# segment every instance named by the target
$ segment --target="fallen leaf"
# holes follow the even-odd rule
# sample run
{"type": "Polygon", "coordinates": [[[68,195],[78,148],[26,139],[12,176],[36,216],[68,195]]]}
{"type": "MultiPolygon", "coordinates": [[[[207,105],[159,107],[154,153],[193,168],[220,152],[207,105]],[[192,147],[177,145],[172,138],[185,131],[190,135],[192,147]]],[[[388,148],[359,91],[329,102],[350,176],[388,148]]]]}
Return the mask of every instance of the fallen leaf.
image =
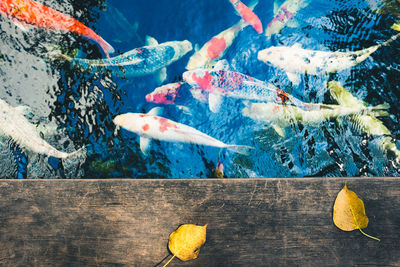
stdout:
{"type": "Polygon", "coordinates": [[[169,242],[168,246],[173,255],[183,261],[191,260],[192,259],[196,259],[200,251],[200,247],[205,243],[206,239],[206,232],[207,224],[203,226],[199,226],[191,224],[186,224],[180,226],[177,230],[170,235],[169,242]]]}
{"type": "Polygon", "coordinates": [[[335,225],[340,229],[344,231],[352,231],[356,229],[359,229],[361,233],[373,239],[380,241],[379,239],[371,236],[363,232],[361,229],[366,228],[368,225],[369,220],[365,213],[365,209],[363,201],[357,196],[355,192],[348,190],[346,183],[342,190],[338,194],[334,204],[333,213],[333,220],[335,225]]]}

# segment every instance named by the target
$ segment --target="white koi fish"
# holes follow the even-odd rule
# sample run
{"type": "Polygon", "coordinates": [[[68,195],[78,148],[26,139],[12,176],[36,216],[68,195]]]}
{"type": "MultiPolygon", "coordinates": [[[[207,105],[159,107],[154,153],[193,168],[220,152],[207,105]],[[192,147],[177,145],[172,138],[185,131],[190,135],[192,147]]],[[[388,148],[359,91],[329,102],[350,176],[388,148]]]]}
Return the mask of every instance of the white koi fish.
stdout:
{"type": "Polygon", "coordinates": [[[400,34],[397,34],[381,44],[369,47],[369,48],[351,52],[341,52],[337,51],[333,52],[327,51],[317,51],[301,48],[299,44],[296,44],[290,47],[285,46],[271,47],[258,52],[258,59],[267,64],[269,63],[285,71],[289,79],[293,84],[298,85],[300,81],[300,75],[305,73],[315,75],[327,73],[332,73],[346,69],[356,65],[365,60],[381,46],[385,46],[397,39],[400,34]]]}
{"type": "Polygon", "coordinates": [[[70,153],[63,152],[58,150],[49,144],[41,138],[37,128],[27,120],[19,109],[14,108],[4,101],[5,100],[0,99],[0,130],[4,135],[9,137],[15,141],[18,145],[36,153],[62,159],[83,157],[85,153],[84,149],[83,149],[70,153]]]}
{"type": "Polygon", "coordinates": [[[239,145],[232,145],[226,144],[191,127],[159,116],[160,108],[154,108],[146,114],[140,113],[127,113],[116,116],[113,121],[116,125],[138,134],[140,137],[140,146],[141,150],[145,155],[148,154],[150,139],[156,139],[171,142],[179,142],[211,146],[221,148],[226,148],[229,150],[245,155],[249,154],[252,147],[239,145]]]}
{"type": "Polygon", "coordinates": [[[320,104],[320,110],[305,110],[295,106],[282,105],[270,102],[268,103],[252,103],[250,104],[242,110],[242,114],[253,119],[254,120],[267,122],[272,125],[274,129],[280,136],[285,137],[285,128],[295,123],[299,123],[313,126],[317,126],[321,123],[332,118],[343,117],[351,115],[367,113],[372,113],[378,116],[387,116],[388,114],[385,110],[389,108],[387,105],[381,105],[374,107],[348,107],[337,105],[330,105],[320,104]]]}
{"type": "MultiPolygon", "coordinates": [[[[216,63],[219,59],[223,57],[228,49],[232,44],[234,40],[243,28],[249,25],[248,23],[241,19],[237,24],[223,31],[204,44],[202,48],[196,51],[190,58],[186,67],[187,70],[192,70],[203,67],[209,67],[216,63]]],[[[258,4],[258,0],[248,6],[252,11],[257,4],[258,4]]]]}
{"type": "MultiPolygon", "coordinates": [[[[390,137],[391,133],[387,127],[383,123],[383,122],[371,114],[364,115],[354,115],[349,117],[348,120],[353,128],[357,130],[358,132],[365,133],[369,135],[380,136],[378,142],[379,148],[383,151],[391,151],[395,155],[397,163],[400,163],[400,151],[397,147],[391,136],[390,137]]],[[[341,105],[349,107],[359,107],[361,108],[366,106],[366,103],[356,98],[339,83],[335,81],[329,81],[328,86],[331,95],[336,102],[341,105]]]]}

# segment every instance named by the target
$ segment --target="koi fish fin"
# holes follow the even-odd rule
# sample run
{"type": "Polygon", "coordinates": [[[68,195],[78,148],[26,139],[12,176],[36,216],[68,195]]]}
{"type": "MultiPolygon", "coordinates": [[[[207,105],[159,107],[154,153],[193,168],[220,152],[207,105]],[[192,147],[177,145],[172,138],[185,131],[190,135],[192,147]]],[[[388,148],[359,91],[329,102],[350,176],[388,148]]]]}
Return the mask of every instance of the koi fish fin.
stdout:
{"type": "Polygon", "coordinates": [[[276,132],[276,133],[282,137],[286,137],[286,133],[284,128],[280,127],[280,126],[275,124],[271,124],[271,125],[276,132]]]}
{"type": "Polygon", "coordinates": [[[147,114],[153,116],[157,116],[161,115],[163,108],[161,107],[154,107],[154,108],[150,110],[147,114]]]}
{"type": "Polygon", "coordinates": [[[259,1],[260,0],[253,0],[253,1],[249,3],[249,6],[248,4],[249,9],[253,11],[256,6],[258,5],[259,1]]]}
{"type": "Polygon", "coordinates": [[[209,95],[209,109],[214,113],[220,112],[219,111],[223,100],[223,96],[219,94],[211,93],[209,95]]]}
{"type": "Polygon", "coordinates": [[[287,27],[294,28],[299,28],[300,26],[298,21],[294,19],[290,19],[286,24],[287,27]]]}
{"type": "Polygon", "coordinates": [[[109,54],[111,54],[115,52],[114,48],[102,38],[96,34],[92,35],[93,34],[86,35],[86,37],[93,40],[98,43],[99,46],[101,47],[107,58],[109,58],[109,54]]]}
{"type": "Polygon", "coordinates": [[[278,5],[277,1],[274,1],[273,7],[273,11],[274,17],[276,15],[279,9],[279,3],[278,5]]]}
{"type": "Polygon", "coordinates": [[[156,72],[155,77],[158,85],[164,84],[163,83],[167,78],[167,70],[165,66],[164,68],[163,68],[156,72]]]}
{"type": "Polygon", "coordinates": [[[199,44],[197,42],[194,47],[196,53],[197,52],[200,50],[199,44]]]}
{"type": "Polygon", "coordinates": [[[216,71],[225,70],[229,70],[229,64],[227,60],[226,59],[222,59],[217,62],[216,63],[214,66],[214,70],[216,71]]]}
{"type": "Polygon", "coordinates": [[[190,116],[193,116],[193,114],[191,110],[186,106],[180,105],[176,105],[176,106],[180,111],[181,109],[183,113],[190,116]]]}
{"type": "Polygon", "coordinates": [[[296,86],[300,84],[301,78],[299,74],[294,73],[286,72],[288,78],[292,83],[292,84],[296,86]]]}
{"type": "Polygon", "coordinates": [[[148,46],[153,46],[158,45],[158,41],[153,37],[147,35],[145,38],[145,45],[148,46]]]}
{"type": "Polygon", "coordinates": [[[207,101],[207,96],[205,92],[204,91],[197,87],[192,87],[190,90],[190,92],[193,98],[194,98],[203,103],[206,103],[207,101]]]}
{"type": "Polygon", "coordinates": [[[238,153],[244,155],[248,155],[250,154],[252,149],[254,149],[253,147],[244,145],[229,145],[228,144],[227,149],[236,153],[238,153]]]}
{"type": "Polygon", "coordinates": [[[386,110],[390,108],[389,104],[385,103],[386,104],[383,104],[368,108],[367,112],[368,114],[376,117],[380,117],[389,116],[389,114],[386,110]]]}
{"type": "Polygon", "coordinates": [[[140,149],[144,155],[148,155],[150,150],[151,139],[149,138],[148,138],[141,136],[140,139],[140,149]]]}

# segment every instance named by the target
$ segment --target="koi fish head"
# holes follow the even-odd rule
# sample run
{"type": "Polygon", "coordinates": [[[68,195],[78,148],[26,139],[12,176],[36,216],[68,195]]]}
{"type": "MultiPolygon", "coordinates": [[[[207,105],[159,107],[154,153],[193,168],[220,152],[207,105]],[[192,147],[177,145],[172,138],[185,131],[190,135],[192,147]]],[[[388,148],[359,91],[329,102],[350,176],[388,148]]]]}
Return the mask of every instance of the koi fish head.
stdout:
{"type": "Polygon", "coordinates": [[[176,82],[178,83],[173,83],[162,86],[155,89],[152,93],[148,94],[147,94],[145,98],[147,102],[150,102],[160,104],[174,104],[175,99],[178,94],[180,88],[182,84],[181,82],[176,82]]]}
{"type": "Polygon", "coordinates": [[[211,75],[209,70],[205,69],[195,69],[197,70],[187,71],[183,73],[183,78],[185,82],[192,86],[200,89],[206,91],[212,91],[213,87],[213,81],[214,77],[211,75]]]}
{"type": "Polygon", "coordinates": [[[173,59],[173,60],[177,60],[182,57],[193,49],[191,42],[187,40],[183,40],[185,41],[177,41],[165,43],[171,45],[174,49],[175,53],[173,59]]]}
{"type": "Polygon", "coordinates": [[[125,113],[127,114],[123,114],[116,116],[113,120],[114,124],[115,124],[120,127],[124,128],[132,132],[139,133],[139,135],[142,131],[141,127],[142,129],[143,120],[140,119],[148,115],[144,114],[134,113],[125,113]]]}

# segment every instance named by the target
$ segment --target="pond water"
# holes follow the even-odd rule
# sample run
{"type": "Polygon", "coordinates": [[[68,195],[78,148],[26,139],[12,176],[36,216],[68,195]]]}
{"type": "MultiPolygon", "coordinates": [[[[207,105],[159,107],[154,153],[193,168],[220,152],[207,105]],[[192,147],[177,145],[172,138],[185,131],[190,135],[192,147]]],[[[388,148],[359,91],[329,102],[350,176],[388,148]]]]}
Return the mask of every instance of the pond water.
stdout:
{"type": "MultiPolygon", "coordinates": [[[[157,73],[127,78],[122,71],[100,71],[96,69],[86,69],[51,56],[51,52],[58,49],[67,54],[78,53],[79,57],[91,59],[105,58],[105,54],[95,42],[76,34],[32,27],[23,30],[5,16],[0,16],[0,98],[12,106],[29,106],[28,118],[47,142],[60,151],[73,152],[85,146],[87,154],[74,159],[61,159],[34,152],[9,136],[2,136],[0,144],[0,176],[6,178],[196,178],[215,177],[218,162],[222,163],[225,177],[294,177],[317,176],[398,176],[400,166],[394,153],[382,145],[384,139],[395,147],[400,133],[399,119],[400,111],[399,99],[400,87],[400,42],[396,40],[382,47],[358,64],[337,72],[314,75],[309,73],[301,74],[299,84],[293,83],[282,68],[257,60],[258,52],[273,46],[291,46],[314,50],[350,52],[380,44],[399,33],[391,28],[400,13],[400,5],[395,1],[367,1],[311,0],[294,15],[290,23],[269,37],[249,26],[240,31],[223,57],[229,63],[229,69],[272,84],[306,103],[336,104],[327,87],[328,81],[338,81],[354,96],[372,106],[389,103],[388,116],[378,117],[390,132],[383,136],[357,130],[347,116],[338,121],[333,117],[316,124],[298,123],[294,121],[284,129],[285,137],[280,136],[269,123],[244,116],[241,110],[251,103],[238,98],[224,97],[219,113],[210,111],[209,105],[194,98],[187,87],[183,88],[176,105],[164,105],[147,102],[145,96],[161,85],[157,73]],[[152,140],[147,156],[141,152],[139,135],[117,126],[112,121],[117,115],[127,113],[145,113],[157,106],[163,107],[162,117],[187,125],[227,144],[244,145],[254,147],[247,156],[224,148],[179,142],[152,140]]],[[[161,43],[187,40],[200,48],[215,35],[239,22],[240,18],[229,1],[159,0],[104,1],[86,0],[42,0],[43,4],[71,16],[88,26],[115,48],[114,56],[145,45],[147,35],[161,43]]],[[[167,76],[162,85],[181,81],[189,58],[194,54],[194,49],[167,67],[167,76]]],[[[265,28],[274,17],[274,0],[260,0],[254,11],[265,28]]],[[[242,0],[244,4],[251,5],[250,1],[242,0]]]]}

